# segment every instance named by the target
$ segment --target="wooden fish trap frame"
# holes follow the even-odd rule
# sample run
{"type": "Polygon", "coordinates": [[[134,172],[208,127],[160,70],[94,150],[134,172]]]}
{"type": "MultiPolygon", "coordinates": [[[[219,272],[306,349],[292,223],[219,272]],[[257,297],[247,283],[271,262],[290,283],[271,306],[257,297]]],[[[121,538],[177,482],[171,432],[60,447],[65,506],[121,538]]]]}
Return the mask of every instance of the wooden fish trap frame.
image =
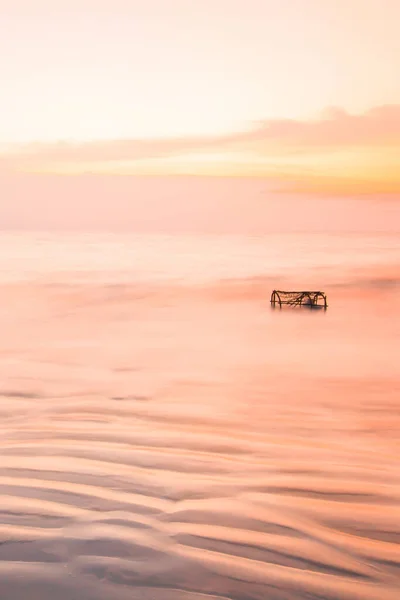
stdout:
{"type": "Polygon", "coordinates": [[[270,301],[272,306],[273,307],[285,305],[296,306],[304,306],[310,308],[322,308],[326,309],[328,307],[327,298],[324,292],[318,291],[289,291],[273,290],[270,301]]]}

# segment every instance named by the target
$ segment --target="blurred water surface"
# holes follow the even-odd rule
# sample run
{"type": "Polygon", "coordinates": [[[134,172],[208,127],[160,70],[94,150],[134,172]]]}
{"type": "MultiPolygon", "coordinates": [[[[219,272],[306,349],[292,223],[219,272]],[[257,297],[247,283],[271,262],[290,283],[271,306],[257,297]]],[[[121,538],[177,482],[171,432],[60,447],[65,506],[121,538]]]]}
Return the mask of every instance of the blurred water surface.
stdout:
{"type": "Polygon", "coordinates": [[[186,236],[4,233],[0,235],[0,599],[152,600],[249,599],[398,600],[400,593],[400,456],[399,294],[400,236],[372,231],[341,234],[293,233],[252,236],[186,236]],[[328,293],[329,310],[270,309],[269,294],[273,288],[321,288],[328,293]]]}

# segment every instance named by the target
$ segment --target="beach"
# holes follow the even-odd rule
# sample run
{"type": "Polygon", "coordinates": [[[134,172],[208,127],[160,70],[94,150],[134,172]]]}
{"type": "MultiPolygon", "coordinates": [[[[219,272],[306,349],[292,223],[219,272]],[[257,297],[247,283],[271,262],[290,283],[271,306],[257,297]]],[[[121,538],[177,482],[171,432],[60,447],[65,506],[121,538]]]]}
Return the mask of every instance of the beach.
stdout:
{"type": "Polygon", "coordinates": [[[400,253],[399,236],[365,233],[338,235],[296,234],[233,238],[117,236],[7,233],[1,235],[0,288],[0,596],[1,600],[139,600],[270,600],[398,600],[400,592],[400,476],[398,467],[400,446],[398,346],[400,291],[398,272],[400,253]],[[271,289],[296,289],[300,286],[327,292],[328,310],[270,308],[271,289]]]}
{"type": "Polygon", "coordinates": [[[400,79],[396,74],[400,56],[400,0],[56,0],[0,0],[0,537],[0,600],[400,600],[400,79]],[[303,299],[304,305],[273,303],[281,297],[303,299]]]}

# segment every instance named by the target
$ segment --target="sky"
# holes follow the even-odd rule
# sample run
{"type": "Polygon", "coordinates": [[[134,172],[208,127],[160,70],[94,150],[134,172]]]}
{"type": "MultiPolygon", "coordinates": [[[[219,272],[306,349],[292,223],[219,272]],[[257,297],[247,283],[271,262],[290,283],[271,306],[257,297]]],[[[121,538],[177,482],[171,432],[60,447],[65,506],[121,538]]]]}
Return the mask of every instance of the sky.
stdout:
{"type": "Polygon", "coordinates": [[[264,177],[290,191],[337,194],[400,193],[400,1],[395,0],[170,0],[0,0],[0,182],[6,190],[10,178],[26,182],[26,175],[75,177],[82,174],[118,176],[135,175],[159,176],[182,175],[264,177]]]}

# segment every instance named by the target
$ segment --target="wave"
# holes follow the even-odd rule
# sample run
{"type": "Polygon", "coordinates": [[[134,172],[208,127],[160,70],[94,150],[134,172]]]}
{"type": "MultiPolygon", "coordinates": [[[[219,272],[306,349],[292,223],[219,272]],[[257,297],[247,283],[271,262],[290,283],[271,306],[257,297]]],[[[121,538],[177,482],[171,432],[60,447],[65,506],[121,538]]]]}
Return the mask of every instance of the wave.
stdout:
{"type": "MultiPolygon", "coordinates": [[[[398,556],[400,505],[400,485],[395,454],[390,457],[377,450],[372,461],[370,448],[333,445],[314,439],[314,449],[308,439],[279,440],[242,431],[238,423],[225,429],[197,423],[193,433],[184,428],[178,418],[175,422],[161,401],[151,400],[144,405],[140,400],[131,400],[121,422],[113,399],[78,404],[69,398],[54,404],[47,397],[41,402],[38,416],[31,412],[39,400],[31,396],[25,409],[27,418],[16,427],[7,426],[1,444],[0,594],[3,599],[22,598],[28,587],[33,597],[53,598],[56,589],[60,598],[171,598],[230,598],[235,599],[302,598],[396,600],[399,590],[400,562],[398,556]],[[86,415],[95,410],[103,419],[87,422],[86,415]],[[378,468],[379,460],[386,466],[385,479],[378,468]],[[322,464],[320,451],[328,456],[322,464]]],[[[18,395],[4,392],[3,397],[14,403],[18,395]]],[[[25,392],[18,396],[27,401],[25,392]]]]}
{"type": "MultiPolygon", "coordinates": [[[[265,293],[273,281],[258,278],[221,282],[209,287],[161,286],[5,286],[0,297],[2,329],[0,375],[1,454],[0,471],[0,599],[4,600],[73,600],[338,600],[398,600],[400,591],[400,499],[398,401],[400,388],[398,378],[369,373],[361,378],[347,376],[339,355],[345,352],[347,327],[357,312],[343,322],[338,334],[327,341],[341,352],[319,363],[322,327],[312,329],[308,320],[266,318],[265,293]],[[335,378],[320,371],[325,363],[334,364],[335,378]],[[285,361],[276,360],[280,348],[285,361]]],[[[368,330],[393,335],[393,325],[370,318],[368,330]]],[[[322,334],[332,337],[339,326],[335,320],[322,334]]],[[[362,338],[355,352],[365,349],[362,338]]]]}

